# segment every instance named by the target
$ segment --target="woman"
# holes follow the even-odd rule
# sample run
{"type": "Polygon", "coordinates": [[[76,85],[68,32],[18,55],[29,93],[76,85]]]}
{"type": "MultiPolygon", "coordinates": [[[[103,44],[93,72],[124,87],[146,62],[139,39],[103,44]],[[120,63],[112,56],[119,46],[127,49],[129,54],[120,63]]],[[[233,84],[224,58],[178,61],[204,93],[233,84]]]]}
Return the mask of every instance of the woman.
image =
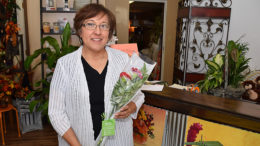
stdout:
{"type": "MultiPolygon", "coordinates": [[[[74,19],[74,27],[78,35],[82,41],[82,45],[78,50],[59,59],[55,69],[51,84],[49,102],[49,117],[54,129],[58,132],[59,145],[62,146],[70,145],[75,146],[81,145],[86,146],[90,146],[95,145],[95,141],[101,129],[101,114],[110,110],[111,110],[110,99],[113,88],[129,58],[127,54],[123,52],[107,47],[106,44],[111,38],[116,26],[115,16],[107,9],[101,5],[95,4],[89,4],[80,9],[74,19]]],[[[144,100],[144,95],[140,91],[134,98],[134,100],[124,107],[119,112],[115,114],[116,122],[115,136],[110,136],[106,142],[106,146],[129,146],[133,145],[133,137],[132,118],[136,118],[137,113],[144,100]]]]}

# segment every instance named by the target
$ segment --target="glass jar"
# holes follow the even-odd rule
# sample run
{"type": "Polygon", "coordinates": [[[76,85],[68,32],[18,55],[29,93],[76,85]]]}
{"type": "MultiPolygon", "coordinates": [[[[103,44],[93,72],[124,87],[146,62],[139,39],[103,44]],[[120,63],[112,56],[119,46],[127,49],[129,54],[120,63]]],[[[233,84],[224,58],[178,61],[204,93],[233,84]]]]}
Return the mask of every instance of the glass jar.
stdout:
{"type": "Polygon", "coordinates": [[[46,33],[50,33],[50,23],[48,22],[43,22],[43,32],[46,33]]]}
{"type": "Polygon", "coordinates": [[[59,33],[60,31],[60,26],[59,22],[53,22],[53,32],[55,33],[59,33]]]}

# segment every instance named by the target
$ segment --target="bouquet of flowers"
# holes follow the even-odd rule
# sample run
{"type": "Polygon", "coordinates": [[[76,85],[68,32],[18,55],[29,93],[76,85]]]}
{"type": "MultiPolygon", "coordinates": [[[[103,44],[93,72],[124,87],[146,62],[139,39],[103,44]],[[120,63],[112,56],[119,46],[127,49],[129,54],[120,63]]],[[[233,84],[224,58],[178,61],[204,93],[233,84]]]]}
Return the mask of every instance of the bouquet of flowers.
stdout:
{"type": "Polygon", "coordinates": [[[154,137],[153,131],[154,131],[153,115],[146,112],[144,110],[143,106],[142,106],[139,111],[138,114],[137,119],[133,120],[133,126],[134,138],[135,142],[142,144],[144,144],[147,140],[148,136],[153,139],[154,137]]]}
{"type": "MultiPolygon", "coordinates": [[[[111,111],[107,111],[109,112],[104,114],[104,120],[114,119],[114,114],[119,111],[122,107],[128,104],[132,100],[135,95],[141,88],[144,83],[148,78],[152,71],[156,63],[152,62],[150,64],[145,62],[138,56],[134,53],[133,54],[128,63],[125,67],[118,80],[114,88],[110,99],[112,107],[113,107],[111,111]]],[[[103,136],[101,135],[102,131],[98,137],[96,141],[97,141],[97,145],[104,145],[106,140],[107,136],[103,136]]]]}

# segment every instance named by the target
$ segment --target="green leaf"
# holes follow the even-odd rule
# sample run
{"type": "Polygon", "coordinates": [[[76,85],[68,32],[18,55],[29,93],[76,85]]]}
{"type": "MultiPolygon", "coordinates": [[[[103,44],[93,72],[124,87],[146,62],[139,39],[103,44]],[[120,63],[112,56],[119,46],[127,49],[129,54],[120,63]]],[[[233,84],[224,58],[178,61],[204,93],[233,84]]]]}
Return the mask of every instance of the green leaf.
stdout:
{"type": "Polygon", "coordinates": [[[223,65],[224,63],[223,57],[224,58],[221,54],[217,54],[213,59],[213,63],[214,62],[219,65],[220,69],[223,65]]]}
{"type": "Polygon", "coordinates": [[[50,36],[49,36],[42,38],[41,42],[43,46],[46,40],[49,44],[50,45],[55,49],[56,53],[56,54],[60,54],[60,50],[61,50],[58,43],[56,39],[50,36]]]}
{"type": "Polygon", "coordinates": [[[26,100],[28,100],[32,98],[36,92],[34,91],[30,92],[26,97],[26,100]]]}
{"type": "Polygon", "coordinates": [[[47,111],[48,109],[48,100],[44,100],[42,104],[39,106],[38,111],[47,111]]]}
{"type": "Polygon", "coordinates": [[[185,145],[190,145],[205,146],[223,146],[220,142],[216,141],[202,141],[198,142],[185,142],[185,145]]]}
{"type": "Polygon", "coordinates": [[[31,56],[29,56],[27,57],[24,63],[24,66],[26,70],[29,70],[31,64],[33,60],[39,56],[40,55],[46,52],[46,50],[44,49],[39,49],[35,51],[34,52],[31,56]]]}
{"type": "Polygon", "coordinates": [[[69,41],[71,34],[70,24],[68,23],[67,23],[62,34],[61,42],[62,44],[62,49],[65,50],[69,48],[69,41]]]}
{"type": "Polygon", "coordinates": [[[30,112],[33,112],[35,108],[35,106],[40,102],[38,100],[35,100],[31,101],[31,102],[29,106],[30,112]]]}
{"type": "Polygon", "coordinates": [[[205,61],[209,68],[214,71],[220,71],[221,70],[220,66],[216,63],[212,61],[207,60],[205,61]]]}
{"type": "Polygon", "coordinates": [[[57,55],[56,54],[52,54],[54,55],[49,56],[47,60],[47,64],[49,68],[54,68],[56,64],[57,59],[57,55]]]}

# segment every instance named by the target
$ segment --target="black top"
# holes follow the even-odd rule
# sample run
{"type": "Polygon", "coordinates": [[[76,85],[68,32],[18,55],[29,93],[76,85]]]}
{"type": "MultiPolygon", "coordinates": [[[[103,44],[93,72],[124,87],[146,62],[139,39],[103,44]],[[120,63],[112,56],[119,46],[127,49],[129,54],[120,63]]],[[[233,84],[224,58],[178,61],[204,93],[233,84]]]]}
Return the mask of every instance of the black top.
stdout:
{"type": "Polygon", "coordinates": [[[105,79],[107,71],[108,61],[107,62],[107,63],[101,74],[100,74],[88,64],[86,60],[82,57],[81,58],[82,62],[86,78],[88,85],[89,93],[90,107],[92,118],[94,134],[95,140],[99,134],[101,130],[102,123],[102,119],[101,116],[103,112],[104,114],[104,91],[105,79]]]}

